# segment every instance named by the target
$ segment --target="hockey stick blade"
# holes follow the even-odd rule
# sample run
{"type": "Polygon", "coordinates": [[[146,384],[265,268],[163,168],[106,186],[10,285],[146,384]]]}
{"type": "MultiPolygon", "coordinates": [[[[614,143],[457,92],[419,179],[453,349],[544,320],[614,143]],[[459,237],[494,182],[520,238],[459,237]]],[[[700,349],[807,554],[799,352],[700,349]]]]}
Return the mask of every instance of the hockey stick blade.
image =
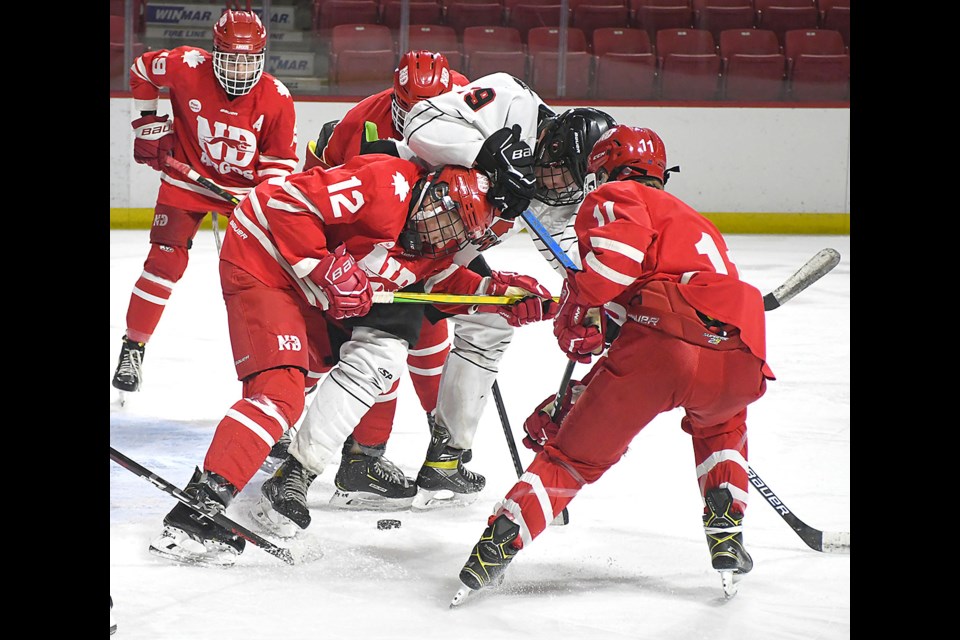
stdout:
{"type": "Polygon", "coordinates": [[[789,277],[777,288],[763,297],[764,311],[770,311],[781,306],[831,271],[840,262],[840,254],[834,249],[825,247],[804,264],[799,270],[789,277]]]}
{"type": "Polygon", "coordinates": [[[748,467],[748,480],[775,510],[778,514],[810,548],[820,552],[833,553],[850,553],[850,532],[822,531],[808,525],[793,514],[751,467],[748,467]]]}
{"type": "Polygon", "coordinates": [[[220,526],[290,565],[297,564],[298,560],[289,549],[276,545],[225,516],[221,513],[208,507],[202,502],[193,498],[168,481],[160,477],[110,446],[110,458],[122,467],[146,480],[161,490],[175,498],[186,506],[211,520],[220,526]]]}

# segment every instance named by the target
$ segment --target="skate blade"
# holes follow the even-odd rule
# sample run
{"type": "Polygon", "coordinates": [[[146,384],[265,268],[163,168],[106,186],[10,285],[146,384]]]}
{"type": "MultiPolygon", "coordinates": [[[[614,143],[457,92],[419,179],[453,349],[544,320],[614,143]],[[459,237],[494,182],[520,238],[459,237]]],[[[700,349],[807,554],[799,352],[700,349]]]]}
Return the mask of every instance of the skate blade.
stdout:
{"type": "Polygon", "coordinates": [[[252,519],[267,531],[281,538],[294,538],[301,530],[298,525],[288,518],[274,510],[266,500],[265,498],[261,497],[260,501],[250,509],[249,513],[252,519]]]}
{"type": "Polygon", "coordinates": [[[463,494],[455,493],[449,490],[430,491],[420,488],[418,493],[413,500],[411,508],[417,510],[427,510],[445,508],[469,506],[475,502],[479,496],[479,492],[467,494],[463,494]]]}
{"type": "Polygon", "coordinates": [[[416,496],[408,498],[388,498],[368,492],[350,492],[337,489],[329,500],[329,504],[337,509],[352,510],[391,511],[406,510],[410,508],[416,496]]]}
{"type": "Polygon", "coordinates": [[[187,565],[195,565],[225,567],[233,566],[239,554],[229,545],[218,545],[212,549],[208,548],[203,544],[190,538],[185,534],[180,534],[165,531],[149,545],[148,551],[155,556],[187,565]]]}
{"type": "Polygon", "coordinates": [[[725,598],[728,599],[732,598],[738,594],[738,588],[739,576],[732,571],[721,571],[720,574],[722,586],[725,598]]]}
{"type": "Polygon", "coordinates": [[[462,604],[467,598],[474,590],[465,585],[461,585],[461,586],[453,597],[450,603],[450,608],[454,608],[462,604]]]}

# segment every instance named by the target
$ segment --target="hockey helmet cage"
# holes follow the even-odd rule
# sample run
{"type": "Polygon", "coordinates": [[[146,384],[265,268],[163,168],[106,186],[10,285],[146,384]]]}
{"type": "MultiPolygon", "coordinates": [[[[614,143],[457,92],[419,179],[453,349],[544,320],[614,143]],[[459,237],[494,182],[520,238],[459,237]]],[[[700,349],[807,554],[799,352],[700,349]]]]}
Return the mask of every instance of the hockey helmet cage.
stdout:
{"type": "Polygon", "coordinates": [[[401,242],[405,250],[436,258],[451,254],[464,247],[469,242],[482,238],[493,221],[495,213],[493,205],[488,201],[486,195],[490,187],[488,177],[480,171],[459,166],[448,165],[427,175],[421,182],[401,242]]]}
{"type": "Polygon", "coordinates": [[[535,165],[537,176],[537,199],[551,206],[579,203],[583,198],[584,179],[587,173],[587,159],[594,145],[602,135],[618,123],[608,114],[595,108],[572,108],[549,120],[539,136],[535,156],[535,165]]]}
{"type": "Polygon", "coordinates": [[[264,68],[267,39],[266,30],[258,15],[251,10],[248,2],[246,10],[232,9],[229,5],[214,25],[213,69],[217,79],[228,95],[236,97],[248,94],[261,78],[264,68]]]}

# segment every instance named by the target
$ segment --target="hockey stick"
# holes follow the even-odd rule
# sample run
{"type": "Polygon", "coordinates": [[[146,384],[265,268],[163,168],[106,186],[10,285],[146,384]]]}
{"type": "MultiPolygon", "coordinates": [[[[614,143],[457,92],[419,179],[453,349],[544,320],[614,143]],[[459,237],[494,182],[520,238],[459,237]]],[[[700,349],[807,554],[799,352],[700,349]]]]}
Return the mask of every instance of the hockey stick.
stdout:
{"type": "Polygon", "coordinates": [[[792,513],[765,482],[758,476],[752,467],[748,467],[748,478],[750,482],[783,519],[811,549],[822,552],[833,553],[850,553],[850,532],[828,531],[822,531],[809,526],[792,513]]]}
{"type": "MultiPolygon", "coordinates": [[[[503,427],[508,446],[518,478],[522,476],[524,470],[521,462],[502,396],[496,379],[493,384],[493,390],[495,403],[497,407],[501,423],[503,427]]],[[[569,524],[569,512],[565,507],[562,512],[553,519],[550,524],[560,526],[569,524]]]]}
{"type": "MultiPolygon", "coordinates": [[[[187,164],[175,159],[171,156],[166,156],[166,165],[170,167],[234,205],[239,204],[240,200],[234,195],[223,189],[210,180],[202,176],[187,164]]],[[[217,252],[220,253],[221,243],[218,221],[218,214],[212,211],[212,225],[214,233],[217,252]]]]}
{"type": "Polygon", "coordinates": [[[177,487],[126,456],[110,446],[110,458],[122,467],[143,478],[161,490],[172,496],[189,508],[206,517],[230,532],[261,548],[268,553],[277,557],[291,565],[296,564],[298,560],[289,549],[276,545],[232,520],[221,513],[209,507],[202,502],[188,495],[177,487]]]}
{"type": "MultiPolygon", "coordinates": [[[[460,294],[425,293],[398,291],[375,291],[373,295],[373,303],[410,303],[433,304],[477,304],[510,305],[522,300],[526,296],[513,295],[507,296],[460,294]]],[[[553,302],[559,302],[559,297],[552,297],[553,302]]]]}

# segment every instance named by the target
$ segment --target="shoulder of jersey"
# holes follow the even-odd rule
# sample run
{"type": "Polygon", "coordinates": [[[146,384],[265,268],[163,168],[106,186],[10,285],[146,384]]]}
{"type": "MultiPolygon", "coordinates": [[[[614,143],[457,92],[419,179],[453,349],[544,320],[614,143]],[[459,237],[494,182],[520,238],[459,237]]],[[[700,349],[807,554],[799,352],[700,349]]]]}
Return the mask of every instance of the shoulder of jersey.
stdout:
{"type": "Polygon", "coordinates": [[[292,95],[288,88],[280,79],[264,71],[259,84],[265,85],[269,90],[274,91],[282,97],[292,101],[292,95]]]}

